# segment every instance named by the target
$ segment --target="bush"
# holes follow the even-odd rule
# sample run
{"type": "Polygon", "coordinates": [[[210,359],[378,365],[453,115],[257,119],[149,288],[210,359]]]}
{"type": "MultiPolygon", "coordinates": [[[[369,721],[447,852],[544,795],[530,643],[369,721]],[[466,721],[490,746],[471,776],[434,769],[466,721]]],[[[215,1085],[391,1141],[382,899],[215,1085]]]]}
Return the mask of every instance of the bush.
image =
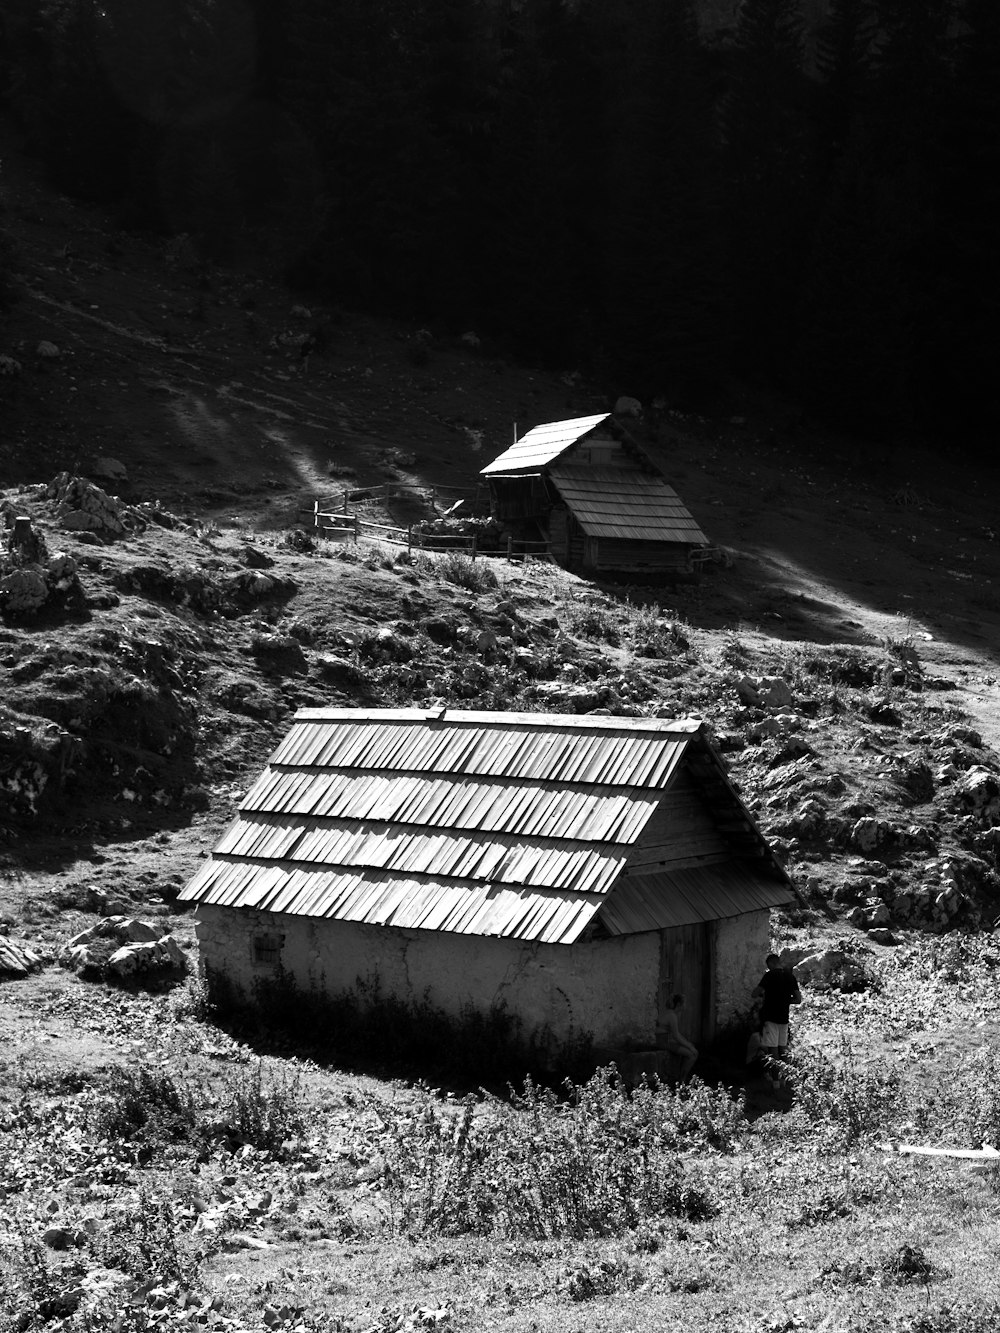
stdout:
{"type": "Polygon", "coordinates": [[[891,1134],[901,1103],[901,1080],[898,1074],[879,1066],[869,1069],[859,1069],[855,1064],[849,1046],[843,1042],[835,1062],[810,1046],[793,1048],[781,1066],[781,1071],[793,1088],[798,1110],[809,1124],[826,1126],[835,1138],[847,1143],[869,1138],[876,1134],[891,1134]]]}
{"type": "Polygon", "coordinates": [[[197,1116],[191,1092],[178,1086],[170,1075],[141,1067],[137,1069],[117,1068],[111,1071],[104,1099],[98,1103],[93,1119],[93,1128],[104,1138],[150,1147],[191,1139],[197,1127],[197,1116]]]}
{"type": "Polygon", "coordinates": [[[236,1146],[247,1144],[280,1158],[286,1155],[305,1134],[305,1121],[299,1080],[277,1079],[265,1080],[262,1067],[259,1061],[251,1071],[236,1071],[224,1092],[219,1114],[212,1126],[213,1132],[223,1136],[236,1146]]]}
{"type": "Polygon", "coordinates": [[[484,560],[474,560],[467,556],[456,552],[450,552],[436,559],[434,568],[446,581],[471,591],[479,593],[496,589],[499,585],[499,579],[491,565],[484,560]]]}
{"type": "Polygon", "coordinates": [[[693,1120],[681,1126],[683,1100],[666,1088],[647,1086],[630,1095],[613,1068],[598,1071],[583,1086],[566,1082],[564,1098],[527,1080],[509,1104],[490,1097],[484,1107],[473,1097],[466,1097],[456,1117],[428,1101],[417,1116],[394,1124],[386,1148],[387,1175],[397,1229],[409,1235],[470,1233],[536,1238],[609,1236],[632,1230],[651,1219],[669,1216],[698,1220],[714,1215],[714,1203],[703,1188],[689,1180],[675,1146],[695,1129],[693,1120]]]}

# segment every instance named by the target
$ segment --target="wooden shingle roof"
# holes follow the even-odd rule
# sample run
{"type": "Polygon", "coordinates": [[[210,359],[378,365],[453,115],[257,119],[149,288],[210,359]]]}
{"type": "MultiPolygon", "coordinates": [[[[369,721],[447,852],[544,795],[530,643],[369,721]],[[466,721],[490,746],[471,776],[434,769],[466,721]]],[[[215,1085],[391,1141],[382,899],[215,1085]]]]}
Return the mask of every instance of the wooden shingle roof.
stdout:
{"type": "Polygon", "coordinates": [[[644,470],[594,466],[585,469],[566,464],[550,468],[549,478],[586,534],[594,537],[707,545],[708,540],[677,494],[662,476],[644,470]]]}
{"type": "Polygon", "coordinates": [[[614,419],[609,412],[595,415],[542,424],[529,431],[512,446],[481,470],[480,475],[529,474],[536,473],[556,459],[580,439],[605,422],[614,419]]]}
{"type": "Polygon", "coordinates": [[[613,934],[708,919],[792,900],[786,882],[697,722],[605,717],[405,710],[302,710],[216,848],[180,895],[186,901],[402,927],[572,944],[598,915],[613,934]],[[678,772],[695,754],[729,823],[739,831],[735,856],[747,858],[743,875],[699,896],[697,884],[623,876],[629,855],[678,772]]]}

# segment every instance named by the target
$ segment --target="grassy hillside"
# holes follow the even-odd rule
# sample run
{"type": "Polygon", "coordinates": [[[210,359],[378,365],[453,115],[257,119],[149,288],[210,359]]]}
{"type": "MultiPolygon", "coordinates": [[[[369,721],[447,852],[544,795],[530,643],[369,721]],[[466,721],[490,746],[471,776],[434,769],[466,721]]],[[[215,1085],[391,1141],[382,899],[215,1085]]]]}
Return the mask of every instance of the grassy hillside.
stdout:
{"type": "MultiPolygon", "coordinates": [[[[0,329],[0,352],[16,365],[0,379],[2,513],[27,518],[44,543],[42,603],[30,611],[32,581],[5,582],[0,620],[0,930],[41,964],[25,978],[0,980],[0,1328],[135,1329],[165,1326],[350,1330],[639,1328],[968,1330],[999,1327],[997,1166],[988,1160],[895,1154],[881,1146],[1000,1147],[997,826],[999,810],[995,473],[956,474],[948,460],[832,436],[739,387],[711,418],[650,404],[635,428],[728,561],[676,587],[597,586],[550,565],[407,551],[384,542],[323,543],[302,526],[314,499],[394,480],[424,491],[404,512],[374,497],[358,505],[372,523],[432,516],[435,488],[467,487],[515,428],[608,407],[629,385],[599,386],[509,363],[487,346],[320,307],[250,274],[195,269],[176,246],[112,231],[103,218],[52,195],[15,156],[5,169],[22,296],[0,329]],[[798,884],[804,905],[775,919],[775,946],[806,953],[837,946],[851,969],[850,988],[807,986],[786,1086],[776,1095],[729,1050],[712,1083],[624,1096],[607,1074],[552,1097],[528,1086],[512,1098],[468,1092],[478,1081],[446,1048],[432,1068],[346,1057],[348,1042],[311,1030],[296,1045],[266,1021],[244,1028],[218,1021],[197,984],[193,921],[173,901],[299,705],[419,705],[704,717],[750,805],[798,884]],[[150,990],[82,979],[56,962],[65,941],[112,913],[141,917],[181,943],[191,974],[150,990]],[[321,347],[304,359],[297,338],[321,328],[321,347]],[[75,527],[80,511],[99,514],[104,530],[75,527]]],[[[27,566],[10,552],[4,578],[27,566]]]]}

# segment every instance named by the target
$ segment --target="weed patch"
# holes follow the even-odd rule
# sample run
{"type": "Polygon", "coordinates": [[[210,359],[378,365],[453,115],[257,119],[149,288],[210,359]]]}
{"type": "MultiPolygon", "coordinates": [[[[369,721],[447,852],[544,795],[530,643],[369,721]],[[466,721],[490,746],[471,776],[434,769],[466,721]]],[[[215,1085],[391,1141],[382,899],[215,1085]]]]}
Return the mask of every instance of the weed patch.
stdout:
{"type": "Polygon", "coordinates": [[[675,1217],[698,1221],[713,1215],[717,1205],[706,1187],[691,1177],[675,1146],[686,1132],[678,1126],[676,1097],[666,1089],[647,1087],[632,1096],[612,1070],[600,1070],[585,1085],[566,1084],[562,1098],[528,1080],[508,1103],[489,1097],[484,1104],[469,1096],[455,1115],[427,1101],[418,1115],[394,1125],[386,1143],[387,1175],[394,1227],[408,1235],[472,1233],[517,1238],[593,1237],[623,1234],[654,1218],[675,1217]]]}

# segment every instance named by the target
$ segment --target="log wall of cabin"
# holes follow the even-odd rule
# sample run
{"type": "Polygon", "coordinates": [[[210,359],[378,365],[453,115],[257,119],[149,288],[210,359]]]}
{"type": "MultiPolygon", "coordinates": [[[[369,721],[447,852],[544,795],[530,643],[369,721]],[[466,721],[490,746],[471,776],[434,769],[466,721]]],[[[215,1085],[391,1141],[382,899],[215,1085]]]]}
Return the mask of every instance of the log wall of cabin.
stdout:
{"type": "Polygon", "coordinates": [[[540,476],[520,477],[489,477],[491,515],[499,521],[514,521],[537,520],[548,512],[550,501],[543,481],[540,476]]]}
{"type": "Polygon", "coordinates": [[[717,827],[710,810],[690,776],[682,771],[659,803],[642,836],[629,855],[628,866],[630,872],[650,871],[660,868],[680,868],[732,860],[733,850],[717,827]]]}
{"type": "Polygon", "coordinates": [[[685,543],[662,542],[603,537],[589,539],[586,565],[594,569],[645,572],[681,572],[688,570],[690,546],[685,543]]]}

